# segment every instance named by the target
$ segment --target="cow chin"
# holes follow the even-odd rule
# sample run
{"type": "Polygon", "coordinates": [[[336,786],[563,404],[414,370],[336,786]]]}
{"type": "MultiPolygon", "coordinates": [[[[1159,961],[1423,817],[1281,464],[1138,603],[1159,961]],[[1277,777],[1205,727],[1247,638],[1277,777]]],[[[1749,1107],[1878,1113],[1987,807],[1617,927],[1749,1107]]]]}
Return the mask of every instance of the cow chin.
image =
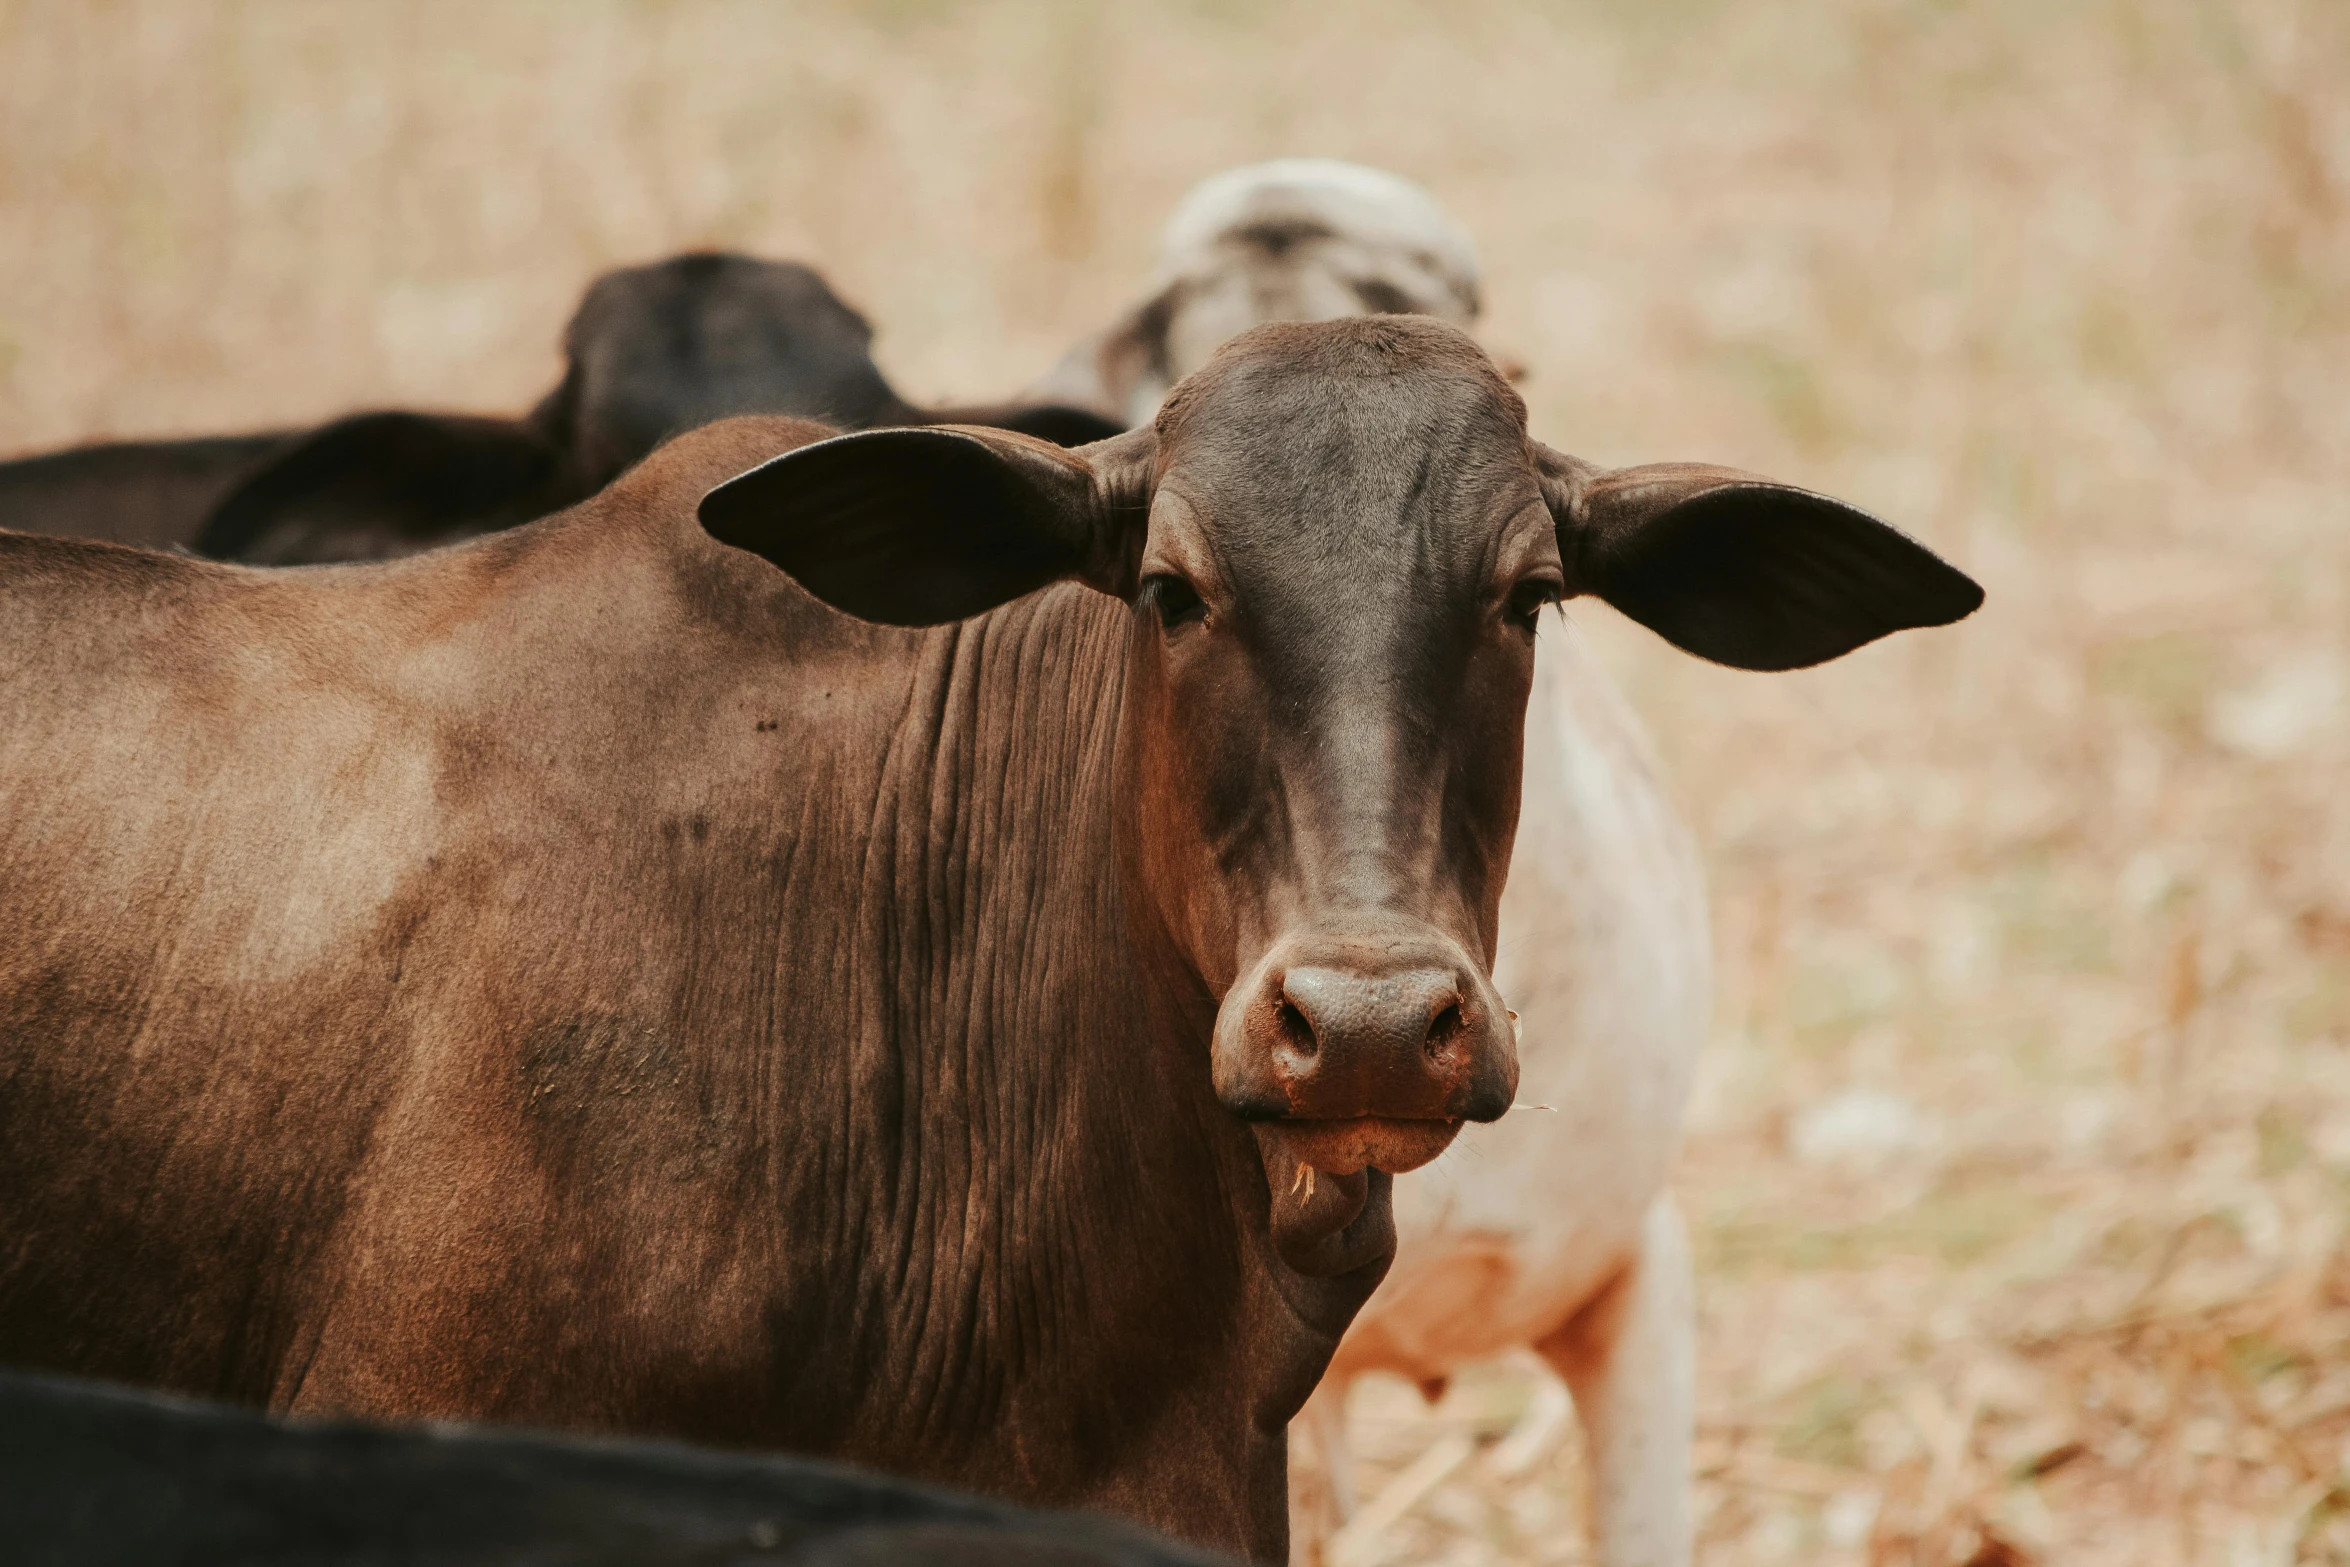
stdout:
{"type": "Polygon", "coordinates": [[[1285,1119],[1271,1123],[1264,1129],[1279,1139],[1300,1166],[1330,1176],[1349,1175],[1367,1168],[1394,1174],[1409,1172],[1433,1160],[1448,1147],[1464,1123],[1458,1119],[1406,1119],[1376,1116],[1341,1119],[1285,1119]]]}
{"type": "MultiPolygon", "coordinates": [[[[1252,1126],[1266,1172],[1269,1202],[1268,1227],[1276,1250],[1288,1267],[1305,1277],[1331,1280],[1354,1276],[1363,1292],[1374,1286],[1393,1257],[1392,1177],[1375,1166],[1359,1164],[1348,1173],[1328,1174],[1303,1161],[1288,1135],[1295,1122],[1263,1122],[1252,1126]]],[[[1351,1296],[1343,1314],[1334,1324],[1341,1332],[1360,1298],[1351,1296]]]]}

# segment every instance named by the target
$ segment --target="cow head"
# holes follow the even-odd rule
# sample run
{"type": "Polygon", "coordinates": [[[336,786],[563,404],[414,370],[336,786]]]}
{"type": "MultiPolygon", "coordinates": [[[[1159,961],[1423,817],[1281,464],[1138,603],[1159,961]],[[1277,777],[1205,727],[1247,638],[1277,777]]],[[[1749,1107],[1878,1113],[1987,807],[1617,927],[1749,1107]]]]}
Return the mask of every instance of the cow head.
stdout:
{"type": "Polygon", "coordinates": [[[1436,1156],[1466,1120],[1492,1120],[1509,1108],[1517,1074],[1510,1021],[1488,977],[1518,805],[1523,720],[1540,608],[1575,593],[1596,594],[1703,657],[1769,670],[1820,662],[1894,630],[1957,620],[1981,599],[1974,583],[1901,534],[1840,503],[1728,470],[1673,465],[1605,472],[1529,440],[1521,401],[1468,337],[1426,318],[1390,316],[1259,327],[1237,338],[1171,396],[1152,427],[1070,453],[986,430],[874,432],[803,447],[717,488],[700,507],[708,531],[777,563],[823,601],[868,620],[918,626],[970,615],[1070,577],[1127,602],[1131,626],[1121,724],[1121,860],[1135,917],[1218,1002],[1208,1054],[1217,1097],[1257,1129],[1280,1210],[1327,1177],[1343,1224],[1360,1204],[1365,1170],[1405,1171],[1436,1156]]]}
{"type": "Polygon", "coordinates": [[[724,253],[692,253],[606,273],[592,284],[564,333],[565,376],[524,418],[490,418],[404,410],[351,415],[288,443],[219,502],[193,541],[198,554],[261,564],[290,564],[396,555],[522,522],[585,498],[676,434],[737,414],[781,413],[846,427],[945,422],[994,425],[1073,444],[1113,434],[1121,425],[1081,410],[1029,402],[924,411],[902,400],[869,356],[871,327],[809,266],[724,253]]]}
{"type": "Polygon", "coordinates": [[[870,358],[871,326],[809,266],[706,251],[604,273],[592,283],[565,330],[566,377],[529,417],[565,455],[578,493],[590,493],[680,431],[746,412],[777,411],[853,429],[890,420],[903,405],[870,358]]]}
{"type": "Polygon", "coordinates": [[[1283,159],[1227,170],[1194,186],[1173,211],[1161,236],[1155,292],[1106,330],[1079,346],[1028,391],[1031,397],[1086,407],[1135,425],[1148,421],[1174,384],[1203,366],[1220,345],[1249,326],[1275,321],[1313,321],[1367,313],[1423,313],[1467,328],[1479,313],[1480,266],[1471,237],[1426,191],[1388,171],[1329,159],[1283,159]]]}

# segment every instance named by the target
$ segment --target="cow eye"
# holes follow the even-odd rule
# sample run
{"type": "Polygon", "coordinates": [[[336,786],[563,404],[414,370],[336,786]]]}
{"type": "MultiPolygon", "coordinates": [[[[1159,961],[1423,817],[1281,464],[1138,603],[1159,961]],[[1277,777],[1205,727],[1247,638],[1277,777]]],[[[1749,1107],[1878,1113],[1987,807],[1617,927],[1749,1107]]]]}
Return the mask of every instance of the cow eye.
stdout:
{"type": "Polygon", "coordinates": [[[1523,579],[1512,590],[1508,599],[1507,614],[1520,627],[1530,632],[1536,629],[1540,611],[1545,605],[1561,601],[1565,596],[1563,583],[1556,577],[1544,575],[1523,579]]]}
{"type": "Polygon", "coordinates": [[[1186,579],[1173,573],[1160,573],[1146,578],[1142,586],[1143,599],[1157,612],[1163,626],[1169,629],[1204,618],[1205,606],[1198,593],[1186,579]]]}

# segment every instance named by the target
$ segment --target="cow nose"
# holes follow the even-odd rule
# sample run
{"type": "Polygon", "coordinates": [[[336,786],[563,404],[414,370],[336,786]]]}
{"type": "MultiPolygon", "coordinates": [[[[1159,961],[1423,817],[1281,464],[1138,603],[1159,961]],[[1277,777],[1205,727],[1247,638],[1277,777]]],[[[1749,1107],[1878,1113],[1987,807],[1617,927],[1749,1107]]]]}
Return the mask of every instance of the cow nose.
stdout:
{"type": "Polygon", "coordinates": [[[1445,941],[1329,941],[1283,943],[1228,996],[1216,1030],[1215,1073],[1219,1095],[1230,1109],[1250,1119],[1341,1120],[1366,1117],[1440,1121],[1491,1120],[1507,1108],[1516,1080],[1515,1056],[1502,1007],[1489,982],[1445,941]]]}
{"type": "Polygon", "coordinates": [[[1453,974],[1433,968],[1371,978],[1325,967],[1295,967],[1280,975],[1277,1015],[1283,1035],[1281,1046],[1295,1076],[1310,1075],[1328,1047],[1338,1053],[1365,1053],[1392,1058],[1395,1065],[1405,1064],[1414,1048],[1432,1057],[1454,1046],[1462,1025],[1462,990],[1453,974]]]}

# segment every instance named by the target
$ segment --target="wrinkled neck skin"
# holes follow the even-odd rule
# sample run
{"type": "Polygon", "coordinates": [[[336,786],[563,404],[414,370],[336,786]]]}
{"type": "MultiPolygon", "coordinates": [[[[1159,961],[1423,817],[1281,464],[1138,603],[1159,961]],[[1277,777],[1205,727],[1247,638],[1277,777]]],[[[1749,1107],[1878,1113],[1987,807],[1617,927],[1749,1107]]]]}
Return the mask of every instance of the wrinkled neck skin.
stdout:
{"type": "Polygon", "coordinates": [[[1129,898],[1120,853],[1136,817],[1119,766],[1132,610],[1082,587],[1049,588],[977,619],[918,633],[862,624],[820,607],[778,570],[701,532],[692,500],[815,428],[744,420],[674,443],[572,513],[387,566],[262,573],[30,536],[0,538],[0,623],[58,628],[11,642],[24,678],[0,684],[0,930],[0,1106],[0,1345],[15,1363],[303,1413],[485,1420],[818,1454],[1041,1505],[1097,1507],[1268,1562],[1285,1551],[1285,1430],[1388,1258],[1384,1182],[1277,1211],[1255,1135],[1216,1099],[1208,1063],[1214,992],[1129,898]]]}
{"type": "MultiPolygon", "coordinates": [[[[1370,1170],[1296,1189],[1296,1169],[1216,1100],[1208,1061],[1219,996],[1133,887],[1142,833],[1125,719],[1138,613],[1089,590],[1062,586],[960,624],[914,634],[859,627],[793,599],[791,641],[906,648],[902,713],[882,749],[879,778],[839,777],[834,799],[860,802],[865,884],[894,888],[888,975],[857,980],[895,993],[847,1005],[888,1030],[887,1055],[858,1064],[842,1116],[864,1129],[846,1167],[872,1177],[842,1261],[885,1243],[931,1259],[866,1270],[861,1296],[895,1345],[948,1361],[865,1403],[938,1407],[938,1385],[954,1385],[957,1429],[920,1471],[1045,1502],[1112,1507],[1201,1542],[1275,1561],[1286,1552],[1285,1431],[1394,1254],[1389,1176],[1370,1170]],[[1020,1453],[997,1455],[998,1426],[1020,1432],[1020,1453]],[[981,1168],[1003,1191],[980,1193],[981,1168]]],[[[903,1469],[902,1435],[884,1417],[881,1442],[851,1441],[841,1455],[903,1469]]],[[[777,931],[777,986],[805,982],[805,936],[777,931]]],[[[792,901],[838,901],[821,868],[794,870],[792,901]]],[[[779,680],[827,679],[797,648],[779,680]]],[[[775,574],[726,551],[718,569],[775,574]]]]}

